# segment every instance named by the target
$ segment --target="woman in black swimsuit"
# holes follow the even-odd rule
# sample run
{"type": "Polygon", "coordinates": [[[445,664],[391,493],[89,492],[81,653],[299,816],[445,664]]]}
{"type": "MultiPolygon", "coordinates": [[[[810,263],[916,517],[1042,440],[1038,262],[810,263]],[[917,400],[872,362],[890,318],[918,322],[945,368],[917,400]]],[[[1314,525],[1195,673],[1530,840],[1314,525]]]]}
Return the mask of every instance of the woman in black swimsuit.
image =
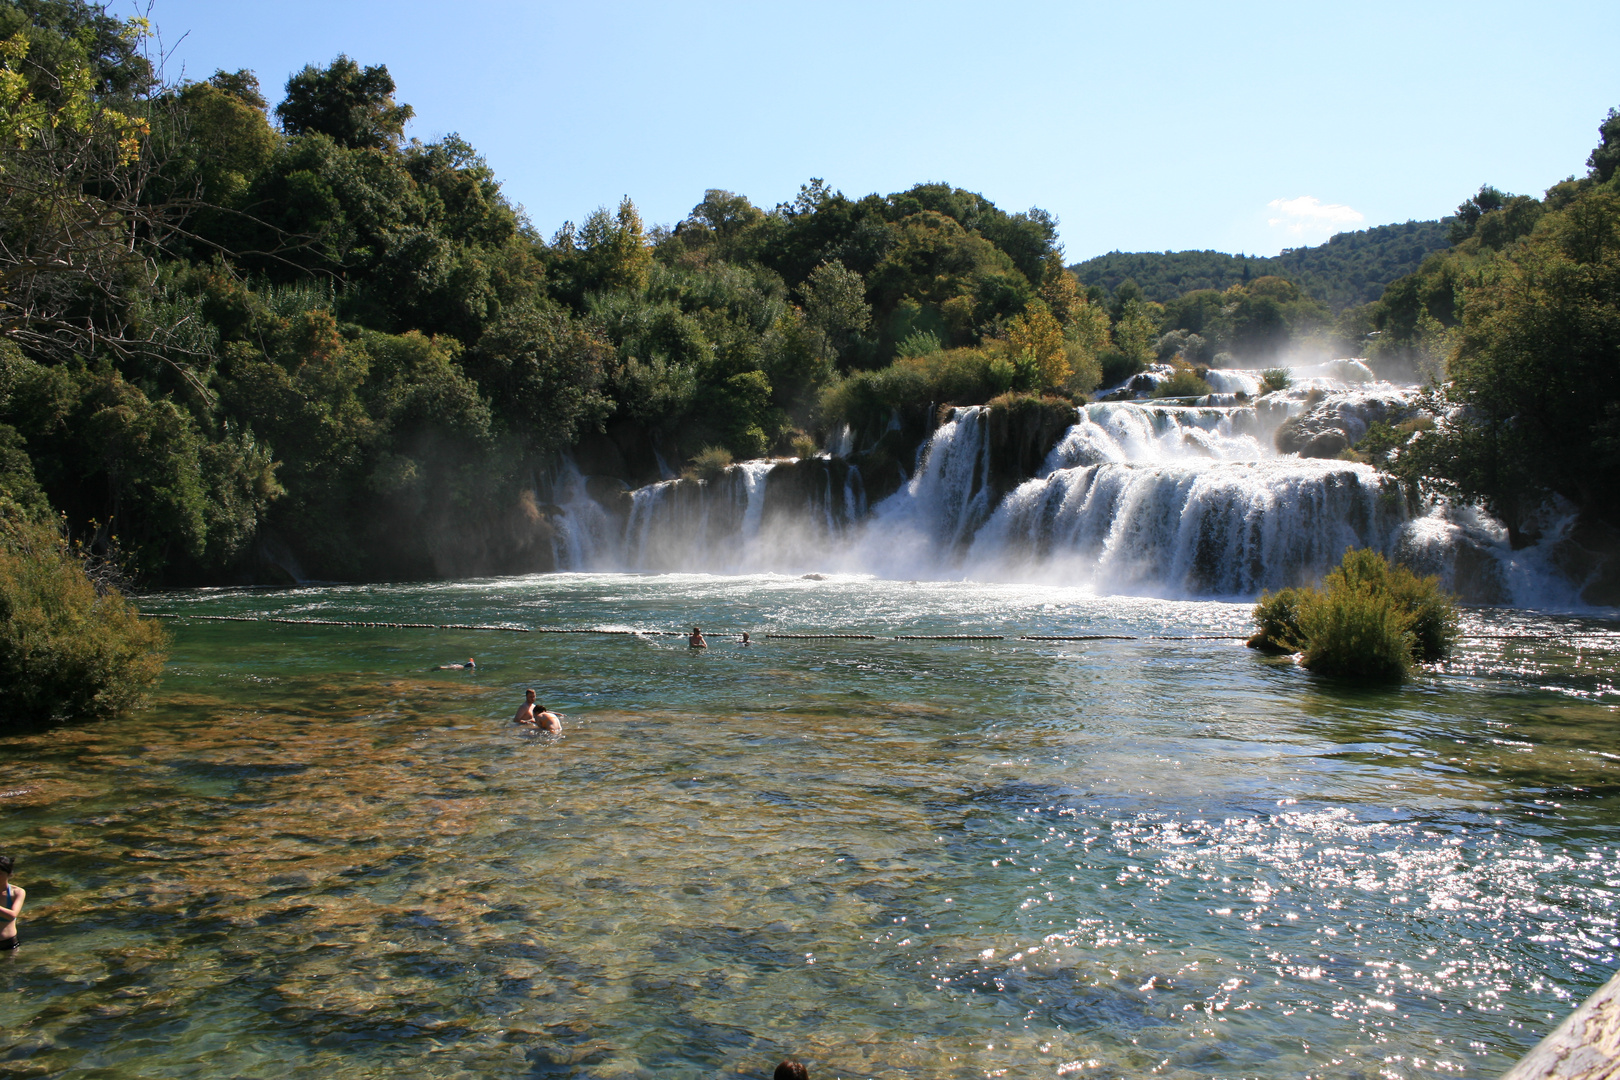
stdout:
{"type": "Polygon", "coordinates": [[[10,877],[14,864],[11,857],[0,855],[0,951],[16,949],[19,943],[16,926],[16,921],[22,909],[26,895],[26,891],[10,884],[10,877]]]}

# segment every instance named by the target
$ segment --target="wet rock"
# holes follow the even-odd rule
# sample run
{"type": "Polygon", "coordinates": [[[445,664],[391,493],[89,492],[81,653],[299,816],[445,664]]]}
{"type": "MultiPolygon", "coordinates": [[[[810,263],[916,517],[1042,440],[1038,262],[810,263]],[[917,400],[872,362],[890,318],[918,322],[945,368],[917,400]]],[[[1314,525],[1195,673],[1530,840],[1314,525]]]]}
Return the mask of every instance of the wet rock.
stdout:
{"type": "Polygon", "coordinates": [[[1313,402],[1308,410],[1283,422],[1273,440],[1279,453],[1311,458],[1335,458],[1362,439],[1372,422],[1395,424],[1410,418],[1417,411],[1409,400],[1398,394],[1383,396],[1359,393],[1336,395],[1313,402]]]}
{"type": "Polygon", "coordinates": [[[1551,551],[1551,563],[1569,580],[1583,584],[1581,599],[1583,603],[1598,606],[1620,606],[1620,530],[1587,517],[1581,520],[1563,537],[1555,542],[1551,551]]]}
{"type": "Polygon", "coordinates": [[[987,432],[990,479],[997,501],[1023,481],[1035,475],[1053,448],[1078,418],[1073,403],[1059,399],[1018,398],[1008,405],[993,405],[989,411],[987,432]]]}
{"type": "Polygon", "coordinates": [[[585,478],[586,494],[610,515],[618,519],[621,525],[628,519],[633,503],[633,497],[627,483],[616,476],[606,475],[590,475],[585,478]]]}

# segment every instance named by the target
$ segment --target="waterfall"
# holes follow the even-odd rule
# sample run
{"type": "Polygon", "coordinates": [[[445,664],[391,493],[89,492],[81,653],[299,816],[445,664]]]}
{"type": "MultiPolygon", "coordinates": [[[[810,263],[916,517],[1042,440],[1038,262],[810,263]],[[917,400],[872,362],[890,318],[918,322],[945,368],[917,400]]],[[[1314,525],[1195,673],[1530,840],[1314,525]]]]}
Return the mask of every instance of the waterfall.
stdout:
{"type": "Polygon", "coordinates": [[[557,569],[568,570],[588,569],[603,565],[612,566],[618,545],[614,524],[600,503],[589,496],[587,483],[572,457],[563,459],[550,480],[555,512],[551,515],[553,564],[557,569]]]}
{"type": "MultiPolygon", "coordinates": [[[[888,498],[869,501],[867,479],[853,461],[854,435],[845,427],[830,440],[831,456],[741,462],[706,480],[666,479],[617,498],[615,514],[604,512],[570,462],[558,475],[554,525],[559,567],[724,573],[838,571],[906,578],[964,577],[1077,584],[1105,592],[1236,598],[1319,579],[1351,547],[1369,547],[1441,577],[1467,597],[1492,602],[1574,604],[1580,584],[1562,581],[1546,551],[1511,552],[1503,528],[1481,512],[1438,504],[1414,508],[1392,477],[1337,455],[1377,421],[1393,423],[1411,415],[1417,388],[1378,382],[1359,359],[1294,369],[1290,389],[1265,394],[1259,371],[1219,368],[1208,373],[1213,393],[1193,404],[1115,400],[1078,407],[1068,426],[1034,469],[1024,449],[1032,431],[1013,431],[986,406],[956,407],[918,450],[915,466],[888,498]]],[[[891,488],[893,456],[875,473],[891,488]]],[[[1557,538],[1569,522],[1550,521],[1543,534],[1557,538]]]]}
{"type": "Polygon", "coordinates": [[[1102,591],[1163,592],[1179,595],[1240,596],[1315,579],[1336,564],[1347,545],[1388,551],[1406,520],[1405,503],[1395,486],[1369,466],[1339,462],[1299,461],[1252,461],[1211,464],[1111,462],[1060,469],[1019,486],[1004,501],[976,539],[965,561],[977,576],[1032,576],[1090,584],[1102,591]]]}
{"type": "Polygon", "coordinates": [[[989,443],[986,436],[989,409],[983,405],[954,409],[949,419],[937,429],[928,443],[916,473],[903,489],[877,509],[878,518],[902,529],[924,530],[943,553],[959,546],[988,518],[992,508],[989,485],[989,443]]]}

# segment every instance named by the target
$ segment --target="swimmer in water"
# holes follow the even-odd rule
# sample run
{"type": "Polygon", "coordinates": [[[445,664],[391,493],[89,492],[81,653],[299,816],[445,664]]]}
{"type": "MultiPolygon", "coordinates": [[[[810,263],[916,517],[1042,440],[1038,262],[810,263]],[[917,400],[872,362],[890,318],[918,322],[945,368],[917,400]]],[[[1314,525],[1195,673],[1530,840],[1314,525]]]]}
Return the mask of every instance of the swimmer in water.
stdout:
{"type": "Polygon", "coordinates": [[[552,733],[560,733],[561,729],[560,717],[536,701],[535,691],[526,689],[525,701],[514,717],[513,722],[533,726],[540,730],[552,733]]]}
{"type": "Polygon", "coordinates": [[[699,627],[694,626],[691,634],[689,637],[689,648],[707,648],[707,643],[699,627]]]}
{"type": "Polygon", "coordinates": [[[740,646],[751,646],[750,636],[748,632],[742,632],[740,646]]]}
{"type": "Polygon", "coordinates": [[[10,856],[0,855],[0,951],[9,951],[18,948],[19,944],[16,922],[26,898],[26,890],[9,883],[14,861],[10,856]]]}
{"type": "Polygon", "coordinates": [[[455,663],[438,666],[438,670],[476,670],[476,664],[474,659],[469,657],[465,663],[455,663]]]}

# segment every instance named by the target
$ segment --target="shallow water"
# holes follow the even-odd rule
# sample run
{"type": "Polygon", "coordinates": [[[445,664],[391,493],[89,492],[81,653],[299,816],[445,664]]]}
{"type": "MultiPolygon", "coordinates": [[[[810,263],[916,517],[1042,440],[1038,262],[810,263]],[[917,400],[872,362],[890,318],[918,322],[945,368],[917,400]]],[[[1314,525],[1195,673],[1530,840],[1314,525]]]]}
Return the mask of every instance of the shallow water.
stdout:
{"type": "Polygon", "coordinates": [[[1594,617],[1474,610],[1475,634],[1572,633],[1561,640],[1474,639],[1450,665],[1401,690],[1353,690],[1221,640],[1148,640],[1246,632],[1248,605],[1100,597],[1052,587],[761,577],[561,575],[464,583],[164,595],[147,607],[170,613],[673,630],[701,622],[713,647],[693,653],[679,637],[396,630],[173,620],[176,648],[155,710],[124,722],[3,740],[0,840],[30,892],[22,949],[0,964],[0,1072],[25,1076],[451,1077],[764,1075],[781,1055],[799,1055],[817,1077],[1155,1076],[1495,1077],[1614,969],[1620,950],[1620,693],[1613,684],[1620,626],[1594,617]],[[567,719],[561,738],[539,737],[506,723],[528,685],[567,719]],[[1133,641],[896,641],[908,634],[1132,634],[1133,641]],[[883,633],[877,641],[765,641],[765,632],[883,633]],[[477,674],[430,669],[472,653],[477,674]],[[726,633],[747,629],[758,644],[741,650],[726,633]]]}

